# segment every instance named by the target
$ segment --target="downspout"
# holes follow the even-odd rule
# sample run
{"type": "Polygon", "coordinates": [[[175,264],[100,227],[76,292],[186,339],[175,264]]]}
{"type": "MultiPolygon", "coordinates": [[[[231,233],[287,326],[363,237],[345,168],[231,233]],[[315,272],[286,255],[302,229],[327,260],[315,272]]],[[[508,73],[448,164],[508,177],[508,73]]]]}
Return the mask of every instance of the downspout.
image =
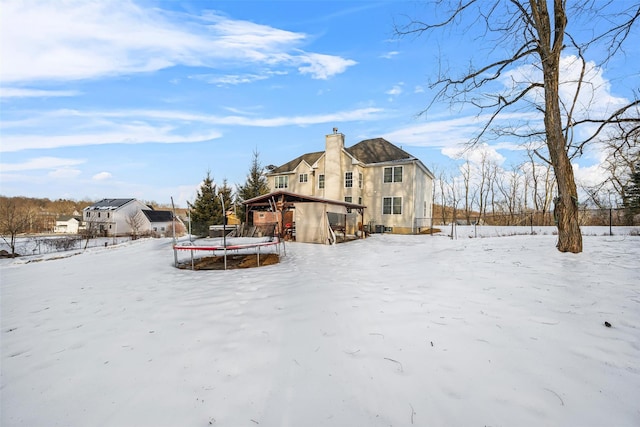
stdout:
{"type": "Polygon", "coordinates": [[[414,176],[412,184],[413,192],[413,201],[412,206],[413,204],[412,215],[412,234],[416,234],[416,227],[417,229],[416,220],[416,193],[417,171],[417,165],[414,161],[413,165],[414,171],[414,176]]]}

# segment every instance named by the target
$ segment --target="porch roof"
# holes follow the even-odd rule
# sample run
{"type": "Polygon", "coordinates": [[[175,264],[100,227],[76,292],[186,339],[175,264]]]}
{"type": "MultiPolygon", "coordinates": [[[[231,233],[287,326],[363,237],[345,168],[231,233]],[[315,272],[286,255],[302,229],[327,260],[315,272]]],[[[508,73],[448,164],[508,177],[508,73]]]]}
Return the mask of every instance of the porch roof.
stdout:
{"type": "Polygon", "coordinates": [[[297,203],[324,203],[341,206],[351,209],[364,210],[366,206],[360,204],[305,195],[280,190],[252,198],[243,202],[244,205],[251,207],[269,206],[274,203],[283,203],[285,206],[297,203]]]}

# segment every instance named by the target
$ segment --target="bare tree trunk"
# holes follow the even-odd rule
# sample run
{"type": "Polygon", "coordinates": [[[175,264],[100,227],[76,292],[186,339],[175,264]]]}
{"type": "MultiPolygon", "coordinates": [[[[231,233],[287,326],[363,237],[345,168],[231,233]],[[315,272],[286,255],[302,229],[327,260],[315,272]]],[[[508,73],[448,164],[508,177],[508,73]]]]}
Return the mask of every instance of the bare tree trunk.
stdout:
{"type": "Polygon", "coordinates": [[[552,28],[548,13],[546,0],[530,0],[534,22],[538,35],[538,51],[540,55],[544,81],[545,107],[544,123],[550,159],[555,173],[558,189],[554,213],[558,229],[558,240],[557,247],[559,251],[578,253],[582,251],[582,238],[578,220],[577,191],[573,171],[567,151],[561,116],[559,97],[559,82],[560,56],[563,45],[563,37],[567,22],[562,0],[554,0],[554,22],[552,28]]]}

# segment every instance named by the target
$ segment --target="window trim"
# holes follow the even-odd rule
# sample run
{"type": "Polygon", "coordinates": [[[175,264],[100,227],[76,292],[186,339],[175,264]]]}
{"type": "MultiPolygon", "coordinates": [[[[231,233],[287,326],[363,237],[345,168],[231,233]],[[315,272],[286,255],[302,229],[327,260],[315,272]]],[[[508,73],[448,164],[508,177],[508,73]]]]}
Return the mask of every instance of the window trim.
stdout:
{"type": "Polygon", "coordinates": [[[345,172],[344,179],[344,187],[347,188],[353,188],[353,172],[351,171],[347,171],[349,172],[345,172]]]}
{"type": "Polygon", "coordinates": [[[278,189],[288,188],[288,178],[290,178],[286,175],[278,175],[274,177],[274,186],[277,190],[278,189]]]}
{"type": "Polygon", "coordinates": [[[382,204],[382,215],[403,215],[403,197],[390,196],[388,197],[383,197],[382,204]],[[386,199],[390,201],[390,204],[388,205],[389,211],[386,211],[387,206],[385,204],[386,199]],[[396,212],[396,208],[400,208],[398,212],[396,212]]]}
{"type": "Polygon", "coordinates": [[[308,174],[306,173],[300,173],[299,176],[299,183],[307,183],[308,181],[308,174]]]}
{"type": "Polygon", "coordinates": [[[383,183],[387,184],[388,183],[402,183],[403,181],[403,166],[387,166],[389,167],[384,167],[383,172],[383,183]],[[390,180],[387,180],[387,175],[386,171],[390,169],[390,180]],[[398,174],[396,174],[397,169],[398,171],[399,169],[399,179],[396,178],[398,178],[398,174]]]}
{"type": "Polygon", "coordinates": [[[324,189],[325,187],[325,174],[318,174],[318,188],[320,189],[324,189]]]}

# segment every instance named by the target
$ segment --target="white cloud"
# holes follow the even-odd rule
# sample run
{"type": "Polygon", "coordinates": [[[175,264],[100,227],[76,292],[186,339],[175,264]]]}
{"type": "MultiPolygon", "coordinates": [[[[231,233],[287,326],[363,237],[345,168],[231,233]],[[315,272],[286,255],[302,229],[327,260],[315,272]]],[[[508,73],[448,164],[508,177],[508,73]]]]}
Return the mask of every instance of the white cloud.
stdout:
{"type": "Polygon", "coordinates": [[[234,20],[212,12],[202,16],[174,13],[155,8],[143,8],[128,0],[89,2],[71,0],[64,2],[26,1],[22,2],[4,2],[0,16],[2,61],[0,67],[4,84],[43,80],[59,80],[64,81],[154,71],[178,65],[218,68],[252,65],[264,66],[299,67],[300,72],[318,79],[325,79],[341,72],[356,62],[337,56],[304,52],[299,46],[307,41],[307,35],[240,20],[234,20]]]}
{"type": "Polygon", "coordinates": [[[379,56],[382,58],[387,59],[391,59],[395,56],[399,54],[401,52],[395,51],[391,51],[379,56]]]}
{"type": "Polygon", "coordinates": [[[97,174],[96,173],[93,177],[92,175],[92,180],[97,181],[103,181],[108,180],[112,178],[112,174],[108,172],[101,172],[97,174]]]}
{"type": "Polygon", "coordinates": [[[4,135],[0,152],[14,152],[29,149],[51,149],[61,147],[84,146],[111,144],[173,143],[189,143],[209,141],[220,137],[220,133],[214,131],[202,133],[183,134],[173,134],[170,127],[157,127],[141,124],[131,124],[115,128],[108,132],[85,133],[52,135],[4,135]]]}
{"type": "Polygon", "coordinates": [[[340,57],[328,55],[312,53],[307,53],[299,56],[295,62],[301,62],[303,65],[298,68],[301,74],[311,74],[312,78],[317,79],[326,79],[334,75],[342,73],[349,67],[357,64],[357,62],[352,60],[346,59],[340,57]]]}
{"type": "Polygon", "coordinates": [[[15,134],[4,132],[0,152],[15,152],[28,149],[50,149],[60,147],[100,145],[106,144],[181,143],[202,142],[220,138],[222,133],[210,129],[211,125],[262,127],[299,126],[327,123],[339,123],[353,121],[369,121],[379,119],[385,110],[373,107],[322,114],[299,116],[284,116],[269,118],[261,118],[253,114],[244,114],[220,116],[165,110],[80,111],[76,110],[58,110],[32,117],[21,127],[15,122],[10,128],[15,134]],[[29,133],[40,128],[48,128],[46,135],[29,133]],[[197,124],[207,130],[193,131],[197,124]]]}
{"type": "Polygon", "coordinates": [[[6,88],[2,87],[4,88],[0,88],[0,98],[15,98],[38,97],[71,97],[76,96],[80,94],[80,92],[73,90],[46,90],[40,89],[18,88],[6,88]]]}
{"type": "MultiPolygon", "coordinates": [[[[599,67],[592,61],[586,61],[583,79],[573,112],[573,120],[579,120],[586,117],[601,118],[608,116],[622,106],[628,103],[627,99],[614,96],[611,92],[611,84],[604,76],[603,69],[599,67]]],[[[560,83],[559,90],[560,98],[566,109],[570,108],[574,99],[583,65],[579,58],[573,55],[568,55],[561,58],[560,83]]],[[[519,87],[520,89],[531,82],[542,80],[541,70],[533,65],[525,65],[503,73],[502,82],[505,88],[509,89],[519,87]]],[[[542,88],[529,92],[528,99],[538,104],[543,104],[543,93],[542,88]]]]}
{"type": "Polygon", "coordinates": [[[12,164],[6,163],[0,164],[0,168],[5,172],[14,171],[43,170],[50,169],[63,169],[85,163],[87,161],[83,159],[73,159],[53,157],[39,157],[37,158],[30,159],[25,162],[12,164]]]}
{"type": "Polygon", "coordinates": [[[480,164],[484,161],[499,165],[503,164],[506,158],[498,152],[496,147],[484,143],[471,147],[464,148],[460,147],[444,147],[441,151],[443,155],[455,160],[462,158],[469,161],[474,164],[480,164]]]}
{"type": "MultiPolygon", "coordinates": [[[[382,136],[391,141],[405,145],[421,147],[451,147],[457,149],[463,148],[479,131],[489,117],[485,115],[479,116],[461,116],[453,118],[447,118],[439,120],[434,120],[401,128],[386,134],[382,136]]],[[[509,121],[510,120],[532,120],[540,118],[534,113],[520,113],[518,114],[505,114],[499,117],[499,120],[509,121]]],[[[500,141],[501,146],[506,149],[511,148],[510,144],[500,141]]]]}
{"type": "Polygon", "coordinates": [[[385,94],[393,96],[397,96],[401,94],[403,92],[403,88],[401,87],[405,84],[403,83],[399,83],[395,85],[391,89],[385,92],[385,94]]]}
{"type": "Polygon", "coordinates": [[[81,171],[77,169],[69,168],[60,168],[62,169],[57,169],[48,173],[48,176],[52,178],[63,179],[74,178],[80,175],[81,171]]]}

